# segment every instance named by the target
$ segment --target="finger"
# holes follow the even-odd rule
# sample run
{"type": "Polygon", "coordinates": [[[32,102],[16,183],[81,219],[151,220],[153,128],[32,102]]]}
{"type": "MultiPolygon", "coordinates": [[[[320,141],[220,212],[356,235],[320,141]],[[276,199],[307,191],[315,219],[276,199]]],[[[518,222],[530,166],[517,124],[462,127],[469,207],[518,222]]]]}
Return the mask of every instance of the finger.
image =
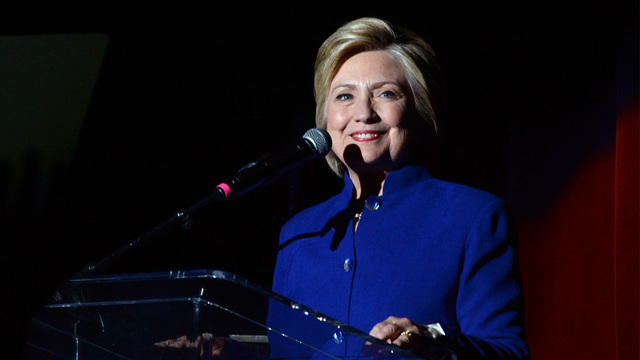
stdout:
{"type": "Polygon", "coordinates": [[[211,357],[212,355],[212,359],[217,360],[227,360],[226,351],[225,353],[224,348],[214,348],[213,347],[211,357]]]}
{"type": "Polygon", "coordinates": [[[402,330],[398,336],[393,340],[392,344],[393,344],[403,349],[411,349],[414,343],[416,335],[412,331],[402,330]]]}
{"type": "Polygon", "coordinates": [[[197,336],[195,341],[188,341],[187,343],[187,347],[190,348],[200,348],[202,341],[203,341],[201,336],[197,336]]]}
{"type": "Polygon", "coordinates": [[[182,340],[179,339],[172,341],[168,344],[168,346],[166,347],[171,348],[181,349],[184,348],[186,345],[186,340],[182,340]]]}
{"type": "Polygon", "coordinates": [[[165,348],[169,345],[171,344],[171,340],[164,340],[154,343],[153,345],[161,348],[165,348]]]}
{"type": "Polygon", "coordinates": [[[196,341],[191,341],[187,339],[185,342],[185,346],[186,348],[195,349],[199,348],[200,344],[200,339],[198,338],[197,337],[196,341]]]}
{"type": "Polygon", "coordinates": [[[377,338],[385,341],[391,339],[391,340],[395,339],[400,332],[401,328],[393,323],[387,321],[383,321],[383,322],[376,324],[370,332],[370,335],[377,338]]]}
{"type": "Polygon", "coordinates": [[[223,348],[229,344],[231,343],[231,339],[224,337],[213,337],[213,342],[214,346],[221,348],[223,348]]]}
{"type": "Polygon", "coordinates": [[[199,338],[201,339],[200,346],[200,356],[206,358],[210,356],[211,354],[211,344],[213,336],[209,333],[203,333],[199,338]]]}
{"type": "Polygon", "coordinates": [[[404,328],[414,327],[415,325],[413,321],[410,319],[405,317],[403,318],[398,318],[396,322],[399,325],[404,328]]]}
{"type": "Polygon", "coordinates": [[[173,347],[180,348],[187,345],[189,341],[186,335],[183,335],[178,338],[174,339],[169,339],[161,341],[154,343],[154,346],[157,346],[162,348],[173,347]]]}

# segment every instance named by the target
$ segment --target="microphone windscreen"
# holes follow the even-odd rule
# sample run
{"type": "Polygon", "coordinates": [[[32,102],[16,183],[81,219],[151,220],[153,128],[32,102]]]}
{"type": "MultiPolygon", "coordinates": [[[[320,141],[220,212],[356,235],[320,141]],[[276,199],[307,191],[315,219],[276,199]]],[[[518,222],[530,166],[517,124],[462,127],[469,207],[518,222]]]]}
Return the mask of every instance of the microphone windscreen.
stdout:
{"type": "Polygon", "coordinates": [[[332,143],[330,136],[327,131],[319,128],[310,128],[302,137],[313,143],[314,146],[319,157],[323,157],[327,155],[331,149],[332,143]]]}

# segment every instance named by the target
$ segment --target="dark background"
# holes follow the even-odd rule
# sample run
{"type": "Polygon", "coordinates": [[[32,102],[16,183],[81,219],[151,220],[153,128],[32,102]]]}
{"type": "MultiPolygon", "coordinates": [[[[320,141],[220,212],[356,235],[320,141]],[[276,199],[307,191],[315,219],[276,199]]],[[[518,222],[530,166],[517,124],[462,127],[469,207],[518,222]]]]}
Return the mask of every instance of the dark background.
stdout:
{"type": "MultiPolygon", "coordinates": [[[[434,3],[364,7],[332,3],[292,7],[269,4],[235,5],[176,3],[143,6],[94,3],[64,7],[49,4],[20,6],[19,10],[3,11],[2,35],[101,33],[109,38],[102,66],[73,156],[51,176],[47,193],[35,193],[39,183],[37,161],[8,165],[24,175],[19,200],[1,204],[5,317],[14,334],[21,335],[25,318],[45,301],[59,282],[165,220],[177,210],[188,207],[208,195],[216,184],[245,164],[266,153],[274,153],[296,140],[315,123],[312,81],[315,52],[325,38],[346,21],[363,16],[379,16],[420,33],[434,48],[443,68],[448,102],[432,172],[442,178],[474,186],[506,198],[518,222],[536,218],[548,208],[583,162],[615,141],[615,115],[620,102],[637,95],[637,5],[601,1],[578,6],[536,5],[441,5],[434,3]]],[[[326,198],[342,186],[321,161],[314,161],[285,176],[280,181],[228,202],[213,205],[196,214],[191,230],[175,229],[134,251],[102,272],[139,272],[205,268],[231,271],[269,288],[276,254],[279,227],[293,212],[326,198]]]]}

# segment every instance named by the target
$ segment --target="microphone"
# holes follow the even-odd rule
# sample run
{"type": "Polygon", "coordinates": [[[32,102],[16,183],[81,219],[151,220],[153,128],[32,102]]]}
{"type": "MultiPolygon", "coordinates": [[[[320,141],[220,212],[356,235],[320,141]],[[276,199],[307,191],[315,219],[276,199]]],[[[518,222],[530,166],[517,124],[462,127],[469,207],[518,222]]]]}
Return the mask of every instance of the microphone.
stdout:
{"type": "Polygon", "coordinates": [[[312,159],[324,157],[329,153],[332,145],[331,139],[329,135],[325,130],[317,128],[311,128],[292,146],[283,150],[280,154],[266,156],[241,168],[238,172],[216,187],[214,194],[215,198],[220,201],[228,199],[234,196],[239,196],[258,187],[269,183],[275,180],[285,173],[302,164],[312,159]]]}

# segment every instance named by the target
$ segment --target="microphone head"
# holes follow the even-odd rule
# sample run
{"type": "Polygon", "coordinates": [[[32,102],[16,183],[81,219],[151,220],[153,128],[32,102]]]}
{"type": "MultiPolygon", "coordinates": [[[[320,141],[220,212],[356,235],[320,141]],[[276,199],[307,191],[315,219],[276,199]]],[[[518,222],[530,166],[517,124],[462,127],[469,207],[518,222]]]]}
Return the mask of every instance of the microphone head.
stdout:
{"type": "Polygon", "coordinates": [[[319,157],[323,157],[327,155],[331,149],[332,145],[331,138],[327,131],[319,128],[310,128],[303,136],[303,138],[309,140],[313,145],[319,157]]]}

